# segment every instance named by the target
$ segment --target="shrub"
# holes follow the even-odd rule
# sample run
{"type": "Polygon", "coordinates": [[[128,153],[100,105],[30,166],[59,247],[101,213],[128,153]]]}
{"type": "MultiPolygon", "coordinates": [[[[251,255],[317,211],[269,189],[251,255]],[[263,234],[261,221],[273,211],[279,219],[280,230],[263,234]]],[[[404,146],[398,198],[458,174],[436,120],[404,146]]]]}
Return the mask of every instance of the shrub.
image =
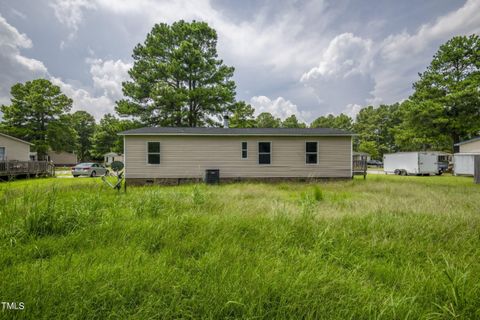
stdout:
{"type": "Polygon", "coordinates": [[[323,192],[318,186],[314,186],[313,195],[314,199],[318,202],[324,200],[324,196],[323,192]]]}

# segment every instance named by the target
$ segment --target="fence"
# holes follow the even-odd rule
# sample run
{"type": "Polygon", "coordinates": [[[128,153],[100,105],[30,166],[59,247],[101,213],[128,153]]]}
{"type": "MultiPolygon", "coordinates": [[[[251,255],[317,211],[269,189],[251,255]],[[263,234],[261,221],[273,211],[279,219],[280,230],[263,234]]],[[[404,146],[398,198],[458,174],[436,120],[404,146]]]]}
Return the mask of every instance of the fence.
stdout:
{"type": "Polygon", "coordinates": [[[7,177],[11,178],[20,175],[24,175],[31,176],[29,175],[39,176],[41,175],[46,176],[48,175],[53,176],[55,172],[53,164],[47,161],[0,161],[0,177],[7,177]]]}

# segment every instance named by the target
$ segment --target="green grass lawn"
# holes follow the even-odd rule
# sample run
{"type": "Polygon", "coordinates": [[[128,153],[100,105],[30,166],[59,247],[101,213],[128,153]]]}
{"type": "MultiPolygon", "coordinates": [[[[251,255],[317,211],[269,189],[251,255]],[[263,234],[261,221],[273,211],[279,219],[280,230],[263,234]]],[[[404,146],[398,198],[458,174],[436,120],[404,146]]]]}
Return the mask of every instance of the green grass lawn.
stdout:
{"type": "Polygon", "coordinates": [[[480,185],[474,185],[471,178],[449,177],[406,177],[371,175],[366,179],[318,184],[287,183],[279,184],[242,183],[217,186],[189,185],[170,187],[130,187],[126,195],[105,187],[100,179],[39,179],[0,184],[0,301],[25,303],[24,311],[0,311],[0,318],[59,319],[167,319],[171,318],[352,319],[480,319],[480,185]]]}

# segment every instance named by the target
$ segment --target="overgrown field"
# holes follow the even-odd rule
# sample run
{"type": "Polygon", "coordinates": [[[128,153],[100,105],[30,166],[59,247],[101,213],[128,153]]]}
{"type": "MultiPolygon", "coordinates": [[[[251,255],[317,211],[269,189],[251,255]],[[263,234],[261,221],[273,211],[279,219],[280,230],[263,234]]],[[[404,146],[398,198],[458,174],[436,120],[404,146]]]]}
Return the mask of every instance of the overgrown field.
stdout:
{"type": "Polygon", "coordinates": [[[0,318],[59,319],[117,319],[224,318],[297,319],[480,319],[480,186],[473,184],[471,178],[443,177],[406,177],[371,175],[366,179],[315,184],[233,184],[217,186],[193,185],[162,187],[129,188],[126,195],[104,187],[99,179],[42,179],[0,184],[0,301],[24,302],[25,310],[0,310],[0,318]]]}

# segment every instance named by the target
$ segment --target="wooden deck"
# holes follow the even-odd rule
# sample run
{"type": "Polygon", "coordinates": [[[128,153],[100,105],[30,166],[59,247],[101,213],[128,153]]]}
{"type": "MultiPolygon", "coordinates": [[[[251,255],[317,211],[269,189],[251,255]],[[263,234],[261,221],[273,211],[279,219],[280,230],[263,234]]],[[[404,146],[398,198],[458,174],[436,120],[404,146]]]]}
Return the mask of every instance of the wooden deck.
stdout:
{"type": "Polygon", "coordinates": [[[366,178],[367,172],[367,160],[366,156],[362,155],[356,155],[352,157],[352,167],[353,175],[363,175],[364,179],[366,178]]]}
{"type": "Polygon", "coordinates": [[[26,177],[35,176],[55,176],[55,169],[53,163],[46,161],[0,161],[0,180],[10,180],[18,176],[28,176],[26,177]]]}

